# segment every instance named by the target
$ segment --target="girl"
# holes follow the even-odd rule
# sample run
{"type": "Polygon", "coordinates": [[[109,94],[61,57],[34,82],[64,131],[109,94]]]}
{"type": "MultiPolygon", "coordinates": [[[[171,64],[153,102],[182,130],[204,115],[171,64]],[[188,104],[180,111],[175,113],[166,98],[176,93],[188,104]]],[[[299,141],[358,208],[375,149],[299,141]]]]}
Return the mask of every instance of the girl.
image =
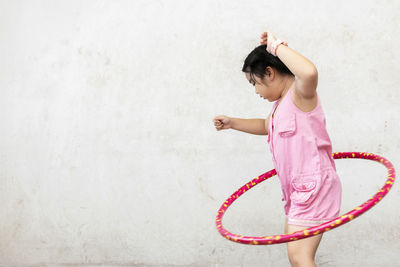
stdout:
{"type": "MultiPolygon", "coordinates": [[[[286,217],[284,230],[286,234],[309,228],[331,220],[339,216],[341,200],[341,184],[332,155],[332,145],[326,129],[325,118],[317,92],[318,73],[316,67],[308,59],[289,47],[286,42],[275,38],[271,32],[267,31],[261,34],[261,45],[255,48],[246,58],[242,70],[245,74],[247,80],[254,85],[256,94],[270,102],[274,102],[271,112],[266,119],[247,119],[233,118],[223,115],[215,117],[213,121],[217,130],[228,129],[233,129],[257,135],[268,135],[268,141],[274,165],[280,180],[283,196],[281,200],[285,201],[284,209],[286,217]]],[[[287,243],[288,257],[292,266],[315,266],[315,256],[322,234],[287,243]]]]}

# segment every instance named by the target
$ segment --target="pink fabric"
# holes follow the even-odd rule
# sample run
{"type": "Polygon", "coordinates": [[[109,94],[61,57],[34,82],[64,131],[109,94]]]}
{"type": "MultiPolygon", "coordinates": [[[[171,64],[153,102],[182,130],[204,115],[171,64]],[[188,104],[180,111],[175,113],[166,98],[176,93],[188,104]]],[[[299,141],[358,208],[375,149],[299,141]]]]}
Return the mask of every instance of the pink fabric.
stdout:
{"type": "Polygon", "coordinates": [[[289,224],[305,226],[314,226],[333,219],[339,216],[341,201],[342,185],[336,172],[336,168],[332,154],[332,145],[326,129],[325,117],[321,105],[319,97],[317,107],[310,112],[303,112],[292,102],[291,95],[295,82],[283,98],[275,102],[272,110],[277,109],[273,117],[271,112],[270,121],[268,127],[268,141],[276,171],[280,179],[283,196],[281,201],[286,201],[284,208],[289,224]]]}

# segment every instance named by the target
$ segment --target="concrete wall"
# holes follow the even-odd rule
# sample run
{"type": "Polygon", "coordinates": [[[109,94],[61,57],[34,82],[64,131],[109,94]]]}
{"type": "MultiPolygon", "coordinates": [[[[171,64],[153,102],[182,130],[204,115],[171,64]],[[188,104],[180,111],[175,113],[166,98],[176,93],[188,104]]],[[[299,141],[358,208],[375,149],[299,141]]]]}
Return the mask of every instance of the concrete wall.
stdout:
{"type": "MultiPolygon", "coordinates": [[[[218,234],[214,222],[217,210],[231,193],[251,179],[273,168],[266,137],[234,131],[216,131],[212,122],[213,117],[220,114],[245,118],[266,118],[273,104],[259,98],[240,70],[248,52],[258,45],[261,32],[269,30],[314,62],[320,72],[318,89],[325,112],[334,151],[365,151],[382,155],[399,167],[400,98],[399,37],[399,1],[185,1],[0,1],[0,236],[0,266],[289,266],[285,245],[251,246],[230,242],[218,234]]],[[[399,238],[399,186],[395,183],[392,191],[374,208],[352,222],[325,234],[317,254],[317,266],[398,266],[399,238]]],[[[282,234],[284,218],[279,182],[276,177],[251,190],[233,204],[224,217],[224,226],[232,232],[247,235],[282,234]]],[[[343,213],[366,201],[385,183],[386,169],[374,161],[336,160],[343,187],[343,213]]]]}

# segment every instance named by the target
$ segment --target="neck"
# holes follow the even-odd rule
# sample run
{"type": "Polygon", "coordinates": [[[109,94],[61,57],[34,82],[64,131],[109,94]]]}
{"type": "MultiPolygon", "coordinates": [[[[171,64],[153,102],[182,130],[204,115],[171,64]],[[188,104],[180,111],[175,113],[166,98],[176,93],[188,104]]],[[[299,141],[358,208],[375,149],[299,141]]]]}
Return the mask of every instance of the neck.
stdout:
{"type": "Polygon", "coordinates": [[[293,84],[293,83],[295,79],[293,76],[285,76],[287,77],[283,78],[282,83],[282,88],[281,99],[285,96],[293,84]]]}

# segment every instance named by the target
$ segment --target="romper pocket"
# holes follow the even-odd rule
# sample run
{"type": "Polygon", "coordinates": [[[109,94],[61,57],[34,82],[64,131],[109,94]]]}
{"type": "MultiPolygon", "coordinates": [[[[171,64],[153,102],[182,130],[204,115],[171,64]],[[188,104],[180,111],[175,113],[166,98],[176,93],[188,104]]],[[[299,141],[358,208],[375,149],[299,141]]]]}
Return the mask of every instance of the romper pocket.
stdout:
{"type": "Polygon", "coordinates": [[[277,131],[278,131],[280,136],[283,137],[288,137],[294,135],[294,134],[296,130],[296,122],[295,113],[293,113],[287,116],[284,116],[280,119],[277,131]]]}
{"type": "Polygon", "coordinates": [[[295,176],[291,182],[292,188],[293,186],[293,191],[290,196],[290,200],[299,205],[306,205],[311,203],[315,198],[321,186],[321,177],[320,173],[316,173],[312,174],[302,175],[295,176]]]}

